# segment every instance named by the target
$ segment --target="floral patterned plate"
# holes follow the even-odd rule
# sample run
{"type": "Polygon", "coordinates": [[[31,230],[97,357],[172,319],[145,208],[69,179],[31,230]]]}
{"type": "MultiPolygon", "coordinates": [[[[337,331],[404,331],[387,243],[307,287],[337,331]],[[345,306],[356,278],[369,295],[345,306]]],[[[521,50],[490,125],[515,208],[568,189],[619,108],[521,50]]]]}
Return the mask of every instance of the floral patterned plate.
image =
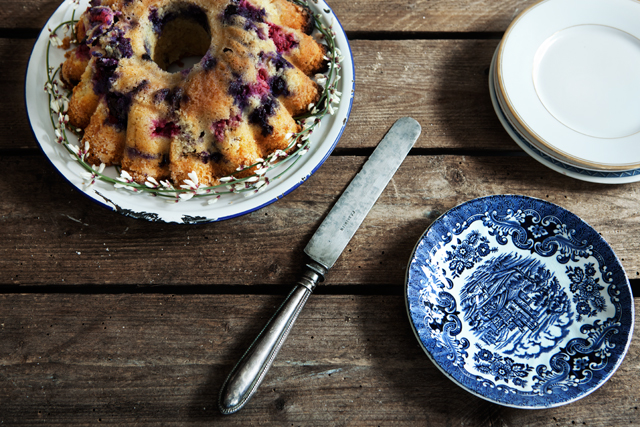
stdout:
{"type": "MultiPolygon", "coordinates": [[[[25,96],[28,118],[35,137],[45,155],[52,164],[77,190],[102,206],[127,216],[155,222],[190,224],[205,223],[224,220],[247,214],[275,202],[291,192],[307,180],[328,158],[341,137],[350,114],[355,88],[355,70],[349,42],[343,29],[334,13],[324,0],[312,0],[308,4],[312,11],[318,15],[318,19],[334,33],[335,43],[344,56],[339,69],[340,80],[336,82],[336,88],[343,94],[338,105],[332,108],[333,114],[324,115],[311,137],[308,151],[300,151],[298,156],[277,164],[264,175],[270,184],[261,188],[262,192],[235,192],[231,190],[222,195],[217,203],[209,204],[217,198],[194,198],[176,203],[177,199],[170,199],[143,194],[86,176],[86,171],[58,140],[57,130],[52,125],[49,95],[45,91],[48,75],[47,64],[56,69],[64,60],[64,49],[51,48],[50,62],[46,62],[48,46],[51,39],[50,29],[55,29],[60,24],[80,15],[90,2],[86,0],[65,0],[52,15],[37,39],[32,52],[26,74],[25,96]]],[[[104,169],[104,174],[115,179],[119,176],[114,166],[104,169]]],[[[74,135],[69,134],[69,142],[74,146],[82,145],[74,135]]]]}
{"type": "Polygon", "coordinates": [[[633,299],[628,279],[619,261],[610,247],[596,231],[575,215],[558,206],[542,200],[516,195],[499,195],[472,200],[454,208],[435,221],[417,243],[408,266],[406,280],[406,305],[413,329],[427,355],[453,381],[475,395],[502,405],[524,408],[547,408],[570,403],[594,391],[610,378],[622,361],[630,343],[634,321],[633,299]]]}

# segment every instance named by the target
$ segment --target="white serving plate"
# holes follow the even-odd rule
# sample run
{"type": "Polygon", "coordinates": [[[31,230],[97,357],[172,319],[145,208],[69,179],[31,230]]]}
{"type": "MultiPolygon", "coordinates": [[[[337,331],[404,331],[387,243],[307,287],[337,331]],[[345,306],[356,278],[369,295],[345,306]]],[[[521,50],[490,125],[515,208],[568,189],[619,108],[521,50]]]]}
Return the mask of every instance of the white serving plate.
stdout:
{"type": "Polygon", "coordinates": [[[595,172],[600,172],[603,170],[574,161],[570,158],[564,156],[550,148],[536,138],[536,136],[529,133],[527,129],[511,111],[498,83],[496,69],[496,58],[499,50],[499,46],[494,55],[491,67],[493,71],[492,76],[492,82],[494,90],[493,94],[496,98],[501,108],[501,113],[508,121],[511,127],[518,133],[520,138],[526,140],[528,146],[543,154],[546,157],[550,157],[560,162],[564,165],[583,170],[587,170],[595,172]]]}
{"type": "Polygon", "coordinates": [[[541,149],[536,142],[538,142],[523,134],[517,124],[508,114],[505,110],[504,102],[497,91],[495,85],[495,64],[497,53],[497,49],[490,67],[489,86],[489,90],[492,103],[497,116],[503,126],[512,139],[528,154],[540,163],[557,172],[575,179],[591,182],[605,184],[622,184],[640,181],[640,169],[633,169],[622,171],[600,171],[583,168],[566,163],[561,157],[554,153],[541,149]]]}
{"type": "Polygon", "coordinates": [[[504,97],[508,112],[538,143],[573,165],[596,170],[626,170],[640,168],[640,75],[637,71],[640,67],[640,2],[633,0],[544,0],[532,6],[515,19],[505,34],[498,52],[496,72],[497,78],[497,89],[504,97]]]}
{"type": "MultiPolygon", "coordinates": [[[[235,217],[249,213],[272,203],[288,194],[309,178],[323,163],[334,149],[345,128],[352,107],[355,85],[355,74],[352,53],[345,33],[336,16],[324,0],[310,1],[309,5],[315,13],[320,13],[326,25],[331,25],[336,35],[336,44],[344,56],[341,66],[341,79],[338,83],[338,89],[343,95],[334,115],[324,117],[319,128],[312,133],[310,150],[279,178],[271,181],[266,191],[246,197],[242,194],[225,194],[213,205],[202,199],[193,199],[176,203],[167,203],[165,199],[144,194],[133,194],[129,191],[115,188],[109,183],[98,181],[91,187],[85,187],[81,174],[85,171],[76,161],[72,160],[65,148],[55,142],[56,137],[50,120],[47,93],[43,90],[47,79],[45,59],[49,33],[47,28],[54,28],[61,22],[71,19],[73,10],[77,8],[76,17],[87,8],[88,0],[81,1],[79,6],[74,4],[72,0],[65,0],[53,14],[40,34],[33,48],[26,73],[25,94],[28,117],[33,133],[45,155],[62,176],[81,192],[97,203],[124,215],[154,221],[185,223],[197,223],[218,221],[235,217]]],[[[64,61],[63,49],[51,48],[51,65],[56,66],[64,61]]],[[[266,176],[275,176],[283,172],[291,163],[286,163],[271,170],[266,176]]],[[[69,142],[77,145],[77,139],[69,133],[69,142]]],[[[114,168],[107,168],[109,175],[118,176],[114,168]]]]}

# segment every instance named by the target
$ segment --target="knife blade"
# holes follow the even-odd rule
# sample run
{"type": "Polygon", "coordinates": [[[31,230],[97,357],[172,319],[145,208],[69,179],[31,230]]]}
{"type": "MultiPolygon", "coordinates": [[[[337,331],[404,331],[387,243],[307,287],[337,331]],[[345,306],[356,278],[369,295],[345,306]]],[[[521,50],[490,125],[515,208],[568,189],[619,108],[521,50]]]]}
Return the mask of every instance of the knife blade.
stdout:
{"type": "Polygon", "coordinates": [[[421,131],[419,123],[411,118],[405,117],[396,121],[326,217],[304,249],[310,260],[307,264],[302,278],[229,374],[221,389],[218,402],[219,409],[224,414],[231,414],[241,409],[255,393],[289,333],[300,312],[319,281],[323,281],[326,273],[333,266],[388,183],[416,141],[421,131]]]}
{"type": "Polygon", "coordinates": [[[351,182],[304,249],[305,253],[312,259],[321,264],[327,269],[331,268],[345,248],[376,201],[410,150],[420,134],[420,125],[413,119],[406,117],[398,120],[381,141],[361,170],[351,182]]]}

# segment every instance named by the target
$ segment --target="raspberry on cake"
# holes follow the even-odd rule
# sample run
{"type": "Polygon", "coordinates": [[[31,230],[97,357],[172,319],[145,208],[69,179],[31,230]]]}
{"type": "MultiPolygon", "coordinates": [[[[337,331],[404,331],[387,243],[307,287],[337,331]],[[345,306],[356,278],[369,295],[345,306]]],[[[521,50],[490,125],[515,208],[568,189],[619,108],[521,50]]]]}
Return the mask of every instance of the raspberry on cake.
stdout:
{"type": "Polygon", "coordinates": [[[61,76],[70,85],[74,85],[68,112],[70,125],[84,129],[83,144],[89,142],[87,161],[91,164],[119,165],[140,184],[149,178],[181,183],[194,171],[203,185],[217,185],[221,178],[253,164],[277,150],[286,149],[290,142],[290,134],[300,131],[294,117],[306,112],[308,105],[318,101],[322,90],[310,77],[326,68],[325,47],[312,37],[314,22],[310,11],[287,0],[93,0],[76,25],[79,46],[67,53],[61,76]],[[200,61],[190,68],[174,73],[167,71],[170,65],[190,56],[202,57],[200,61]]]}

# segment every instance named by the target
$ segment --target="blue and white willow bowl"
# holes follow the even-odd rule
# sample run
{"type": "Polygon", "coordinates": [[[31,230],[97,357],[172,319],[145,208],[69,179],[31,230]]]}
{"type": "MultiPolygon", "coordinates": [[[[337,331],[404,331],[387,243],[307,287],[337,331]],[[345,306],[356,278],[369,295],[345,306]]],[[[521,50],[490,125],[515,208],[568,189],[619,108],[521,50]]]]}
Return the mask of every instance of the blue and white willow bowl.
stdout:
{"type": "Polygon", "coordinates": [[[427,355],[452,380],[471,393],[498,404],[522,408],[547,408],[570,403],[591,393],[611,377],[622,361],[630,343],[634,321],[633,298],[627,276],[612,249],[596,231],[575,215],[552,203],[523,196],[499,195],[475,199],[457,206],[436,220],[421,237],[411,257],[406,276],[406,305],[413,329],[427,355]]]}

